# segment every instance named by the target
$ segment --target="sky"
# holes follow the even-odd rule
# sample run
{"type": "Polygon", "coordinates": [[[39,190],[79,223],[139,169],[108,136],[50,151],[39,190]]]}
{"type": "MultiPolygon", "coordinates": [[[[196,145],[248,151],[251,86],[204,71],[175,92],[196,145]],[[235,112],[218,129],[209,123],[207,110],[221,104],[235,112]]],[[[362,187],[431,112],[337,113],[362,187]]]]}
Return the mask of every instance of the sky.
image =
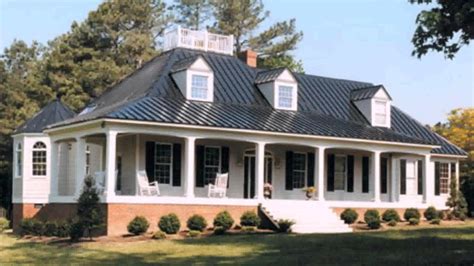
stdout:
{"type": "MultiPolygon", "coordinates": [[[[394,105],[400,108],[424,124],[434,124],[440,121],[445,121],[449,111],[457,107],[474,107],[474,43],[469,46],[463,47],[453,60],[445,59],[443,54],[431,53],[421,59],[411,56],[412,46],[411,39],[415,26],[416,15],[426,6],[410,5],[407,0],[270,0],[264,0],[265,8],[270,11],[270,15],[259,30],[263,30],[275,22],[296,18],[297,29],[304,33],[303,39],[293,54],[302,61],[306,73],[315,75],[369,82],[376,84],[383,84],[392,96],[394,105]]],[[[10,45],[14,39],[20,39],[29,43],[34,40],[44,43],[69,30],[72,22],[85,20],[89,11],[96,9],[101,0],[0,0],[0,51],[10,45]]]]}

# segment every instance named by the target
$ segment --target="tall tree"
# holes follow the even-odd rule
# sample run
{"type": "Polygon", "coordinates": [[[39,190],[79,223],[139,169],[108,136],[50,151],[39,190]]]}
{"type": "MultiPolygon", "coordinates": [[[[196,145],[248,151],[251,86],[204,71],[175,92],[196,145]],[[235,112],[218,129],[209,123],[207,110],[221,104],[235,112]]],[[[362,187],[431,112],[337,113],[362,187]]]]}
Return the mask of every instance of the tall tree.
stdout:
{"type": "Polygon", "coordinates": [[[444,53],[446,57],[452,59],[462,46],[467,45],[474,39],[474,0],[408,0],[413,4],[429,4],[436,2],[435,6],[428,10],[424,10],[419,13],[416,19],[417,26],[412,39],[412,42],[415,48],[412,54],[420,58],[431,50],[444,53]]]}
{"type": "Polygon", "coordinates": [[[201,30],[205,24],[211,17],[211,13],[212,9],[209,0],[175,0],[175,4],[171,7],[175,12],[175,22],[187,28],[195,30],[201,30]]]}
{"type": "Polygon", "coordinates": [[[257,34],[256,31],[270,14],[270,12],[265,10],[261,0],[215,0],[213,3],[215,20],[216,20],[212,30],[222,34],[233,34],[235,42],[235,52],[237,54],[248,48],[254,50],[259,54],[259,58],[258,62],[260,67],[274,67],[283,66],[291,68],[293,70],[302,70],[302,64],[294,59],[290,52],[294,50],[301,39],[302,39],[303,33],[296,30],[295,22],[294,18],[288,21],[278,22],[257,34]]]}

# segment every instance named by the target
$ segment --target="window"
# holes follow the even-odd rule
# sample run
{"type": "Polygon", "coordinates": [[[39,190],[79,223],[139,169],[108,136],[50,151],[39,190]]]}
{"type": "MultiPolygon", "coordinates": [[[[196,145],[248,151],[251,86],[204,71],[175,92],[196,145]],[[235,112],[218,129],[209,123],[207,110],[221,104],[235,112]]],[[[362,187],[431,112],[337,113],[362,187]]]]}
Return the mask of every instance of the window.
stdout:
{"type": "Polygon", "coordinates": [[[215,178],[216,178],[216,174],[219,173],[220,169],[220,152],[221,152],[219,147],[205,147],[204,158],[204,180],[206,185],[210,183],[214,184],[215,178]]]}
{"type": "Polygon", "coordinates": [[[293,98],[293,87],[291,86],[279,86],[278,93],[278,106],[281,108],[292,108],[293,98]]]}
{"type": "Polygon", "coordinates": [[[90,175],[90,156],[91,154],[89,144],[88,146],[87,144],[85,153],[86,157],[86,175],[90,175]]]}
{"type": "Polygon", "coordinates": [[[199,99],[206,100],[208,97],[208,76],[200,75],[192,75],[191,93],[191,97],[194,99],[199,99]]]}
{"type": "Polygon", "coordinates": [[[335,163],[334,184],[334,190],[345,190],[345,184],[347,169],[347,165],[346,156],[342,155],[336,155],[335,158],[335,163]]]}
{"type": "Polygon", "coordinates": [[[32,163],[33,171],[33,176],[46,176],[47,173],[46,168],[47,163],[46,152],[46,145],[42,142],[36,142],[33,147],[33,152],[32,156],[33,164],[32,163]]]}
{"type": "Polygon", "coordinates": [[[441,194],[445,194],[449,193],[449,164],[447,163],[440,163],[439,165],[439,169],[440,187],[440,192],[441,194]]]}
{"type": "Polygon", "coordinates": [[[375,100],[375,123],[379,125],[385,125],[387,121],[387,114],[386,105],[386,101],[375,100]]]}
{"type": "Polygon", "coordinates": [[[22,175],[22,147],[21,143],[18,143],[16,150],[16,175],[17,177],[21,177],[22,175]]]}
{"type": "Polygon", "coordinates": [[[172,171],[172,145],[170,144],[156,143],[155,150],[155,180],[162,184],[170,184],[172,171]]]}
{"type": "Polygon", "coordinates": [[[293,162],[292,160],[293,166],[292,165],[293,172],[293,188],[301,188],[305,187],[306,167],[306,154],[304,153],[294,153],[293,156],[293,162]]]}

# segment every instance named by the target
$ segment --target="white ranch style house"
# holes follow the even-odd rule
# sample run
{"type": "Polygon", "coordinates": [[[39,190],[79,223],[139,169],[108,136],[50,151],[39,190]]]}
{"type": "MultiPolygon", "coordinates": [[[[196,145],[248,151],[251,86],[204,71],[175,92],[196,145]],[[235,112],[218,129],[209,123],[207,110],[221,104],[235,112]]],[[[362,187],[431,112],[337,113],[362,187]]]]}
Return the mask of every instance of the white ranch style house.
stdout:
{"type": "Polygon", "coordinates": [[[49,104],[14,133],[14,174],[13,178],[14,228],[22,218],[61,219],[73,215],[85,176],[95,176],[106,218],[107,235],[126,233],[126,225],[135,215],[143,215],[155,224],[161,215],[174,211],[184,221],[194,213],[203,215],[211,221],[217,212],[226,209],[237,219],[243,211],[260,209],[271,218],[286,218],[295,220],[294,232],[346,232],[351,230],[337,217],[341,210],[349,207],[360,211],[369,208],[402,210],[409,207],[424,209],[431,205],[443,210],[449,191],[449,183],[452,176],[459,177],[459,161],[467,156],[465,152],[430,130],[393,105],[391,96],[383,85],[296,73],[284,68],[272,69],[256,69],[256,54],[250,50],[234,57],[232,36],[225,36],[177,28],[165,35],[165,51],[114,85],[78,114],[72,112],[58,100],[49,104]],[[308,201],[303,188],[316,187],[316,196],[308,201]]]}

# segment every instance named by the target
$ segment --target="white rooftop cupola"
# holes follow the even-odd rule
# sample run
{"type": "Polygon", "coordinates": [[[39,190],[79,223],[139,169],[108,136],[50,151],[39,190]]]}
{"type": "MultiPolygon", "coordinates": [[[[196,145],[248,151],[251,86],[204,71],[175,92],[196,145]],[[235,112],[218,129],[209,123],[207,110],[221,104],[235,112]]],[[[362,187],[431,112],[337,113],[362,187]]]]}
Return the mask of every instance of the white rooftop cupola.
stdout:
{"type": "Polygon", "coordinates": [[[373,126],[391,128],[391,103],[392,99],[383,85],[376,85],[372,86],[354,90],[351,93],[351,100],[359,110],[371,124],[373,126]]]}
{"type": "Polygon", "coordinates": [[[298,101],[298,84],[296,79],[292,73],[288,69],[284,68],[276,68],[278,69],[273,69],[262,71],[258,73],[255,79],[255,83],[258,87],[268,102],[272,105],[274,109],[293,111],[297,111],[298,101]]]}
{"type": "Polygon", "coordinates": [[[193,49],[197,50],[208,51],[225,54],[233,55],[234,39],[232,35],[222,35],[218,34],[210,33],[204,30],[202,31],[191,30],[177,26],[177,27],[164,33],[164,50],[167,51],[179,47],[193,49]]]}

